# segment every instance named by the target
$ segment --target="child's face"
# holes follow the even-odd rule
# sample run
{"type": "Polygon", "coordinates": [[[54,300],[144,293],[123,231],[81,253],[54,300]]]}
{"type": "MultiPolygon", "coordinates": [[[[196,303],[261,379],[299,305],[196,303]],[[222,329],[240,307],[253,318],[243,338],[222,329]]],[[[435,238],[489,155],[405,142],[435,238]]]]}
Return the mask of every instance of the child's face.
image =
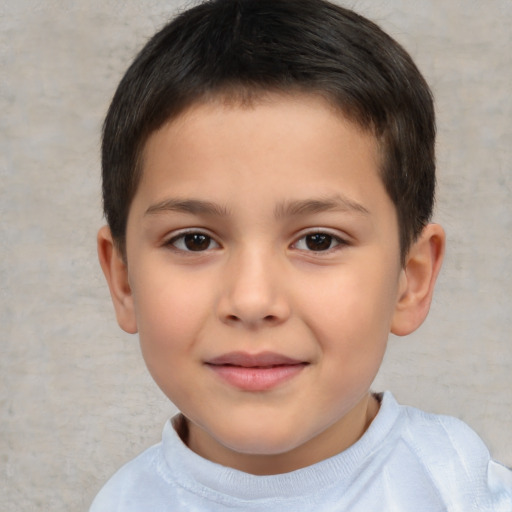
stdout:
{"type": "Polygon", "coordinates": [[[189,420],[191,449],[220,463],[254,472],[289,471],[335,454],[358,439],[375,413],[368,391],[382,360],[403,283],[396,212],[378,174],[379,158],[375,139],[347,121],[318,98],[306,96],[272,96],[252,107],[228,106],[218,103],[198,105],[151,136],[147,143],[142,180],[132,204],[127,226],[128,301],[133,301],[133,316],[120,321],[126,331],[138,330],[144,358],[155,381],[189,420]]]}

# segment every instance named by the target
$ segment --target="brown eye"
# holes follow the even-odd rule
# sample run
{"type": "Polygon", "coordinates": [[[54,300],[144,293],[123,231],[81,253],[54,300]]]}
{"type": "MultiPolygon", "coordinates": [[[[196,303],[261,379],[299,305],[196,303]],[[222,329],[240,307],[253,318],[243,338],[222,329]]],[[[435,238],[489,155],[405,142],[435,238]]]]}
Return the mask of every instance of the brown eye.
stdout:
{"type": "Polygon", "coordinates": [[[335,250],[339,249],[345,246],[349,245],[344,239],[324,231],[315,231],[306,234],[299,239],[293,244],[293,248],[303,251],[318,253],[330,253],[335,250]]]}
{"type": "Polygon", "coordinates": [[[213,249],[219,248],[219,244],[214,239],[208,235],[200,232],[190,232],[174,237],[166,244],[180,251],[187,252],[202,252],[213,249]]]}
{"type": "Polygon", "coordinates": [[[203,251],[208,249],[211,243],[211,239],[209,236],[202,234],[189,234],[184,236],[184,244],[186,248],[190,251],[203,251]]]}
{"type": "Polygon", "coordinates": [[[333,236],[323,233],[314,233],[305,237],[305,243],[307,248],[312,251],[324,251],[330,249],[332,245],[333,240],[333,236]]]}

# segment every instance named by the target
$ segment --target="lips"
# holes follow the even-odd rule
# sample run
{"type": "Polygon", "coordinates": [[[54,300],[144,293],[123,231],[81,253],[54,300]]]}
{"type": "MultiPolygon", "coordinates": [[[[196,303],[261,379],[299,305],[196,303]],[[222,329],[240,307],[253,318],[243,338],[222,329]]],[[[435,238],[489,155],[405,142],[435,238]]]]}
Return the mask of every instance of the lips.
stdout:
{"type": "Polygon", "coordinates": [[[242,352],[231,352],[209,360],[205,363],[220,379],[229,385],[245,391],[267,391],[274,388],[299,375],[309,363],[275,353],[269,352],[254,354],[242,352]]]}

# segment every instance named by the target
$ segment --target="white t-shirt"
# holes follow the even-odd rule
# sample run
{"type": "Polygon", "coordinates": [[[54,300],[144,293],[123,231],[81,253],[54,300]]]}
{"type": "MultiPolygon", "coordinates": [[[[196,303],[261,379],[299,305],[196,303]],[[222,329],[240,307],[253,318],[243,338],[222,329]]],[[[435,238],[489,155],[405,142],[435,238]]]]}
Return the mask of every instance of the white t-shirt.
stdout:
{"type": "Polygon", "coordinates": [[[256,476],[213,463],[192,452],[181,440],[169,421],[165,424],[162,442],[150,448],[118,471],[99,493],[89,512],[231,512],[235,511],[296,512],[512,512],[512,471],[491,460],[487,449],[477,435],[461,421],[451,417],[428,414],[414,408],[398,405],[390,392],[383,394],[380,411],[365,434],[353,445],[338,455],[308,467],[280,475],[256,476]]]}

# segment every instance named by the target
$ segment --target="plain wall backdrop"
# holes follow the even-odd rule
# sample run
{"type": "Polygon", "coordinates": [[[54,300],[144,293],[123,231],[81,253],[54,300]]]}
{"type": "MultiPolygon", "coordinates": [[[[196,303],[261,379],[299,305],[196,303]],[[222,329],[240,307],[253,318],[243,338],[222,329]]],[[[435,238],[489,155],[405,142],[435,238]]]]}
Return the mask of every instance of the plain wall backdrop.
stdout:
{"type": "MultiPolygon", "coordinates": [[[[100,487],[119,466],[159,439],[164,420],[176,411],[151,380],[141,359],[136,336],[124,335],[116,325],[106,285],[96,259],[95,232],[102,225],[99,154],[101,124],[116,85],[139,47],[185,3],[159,0],[0,0],[0,495],[0,511],[84,511],[100,487]]],[[[438,201],[436,219],[447,228],[448,251],[429,319],[418,332],[407,338],[393,338],[374,389],[391,389],[401,402],[460,417],[481,435],[496,458],[512,466],[512,187],[512,1],[500,0],[346,0],[344,4],[377,21],[409,50],[435,91],[438,116],[438,201]]]]}

